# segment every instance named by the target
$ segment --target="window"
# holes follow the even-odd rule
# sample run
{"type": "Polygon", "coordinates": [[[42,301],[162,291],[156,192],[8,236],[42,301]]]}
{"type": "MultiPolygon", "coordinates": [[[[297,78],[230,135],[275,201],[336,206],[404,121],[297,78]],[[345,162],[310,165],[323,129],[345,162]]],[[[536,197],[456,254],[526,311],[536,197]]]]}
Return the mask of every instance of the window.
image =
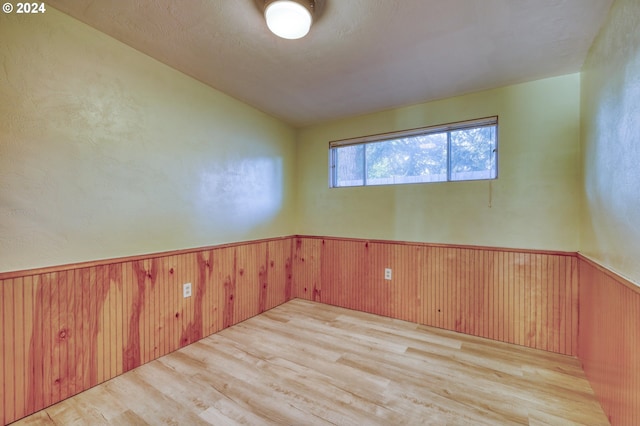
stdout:
{"type": "Polygon", "coordinates": [[[497,140],[498,120],[497,116],[481,119],[345,140],[330,142],[330,187],[363,186],[473,180],[497,179],[497,140]]]}

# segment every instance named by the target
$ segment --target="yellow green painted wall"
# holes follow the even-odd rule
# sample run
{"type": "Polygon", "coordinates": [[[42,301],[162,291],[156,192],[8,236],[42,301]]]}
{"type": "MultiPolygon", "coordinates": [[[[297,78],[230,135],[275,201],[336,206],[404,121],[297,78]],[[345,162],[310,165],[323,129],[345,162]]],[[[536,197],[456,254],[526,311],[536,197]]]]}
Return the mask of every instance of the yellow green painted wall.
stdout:
{"type": "Polygon", "coordinates": [[[584,176],[584,197],[580,251],[640,285],[640,32],[637,27],[640,20],[640,3],[636,0],[617,0],[612,7],[608,19],[589,52],[582,74],[582,145],[584,176]]]}
{"type": "Polygon", "coordinates": [[[49,7],[43,15],[0,14],[0,271],[14,270],[185,248],[289,234],[294,233],[295,133],[291,127],[184,75],[49,7]]]}
{"type": "Polygon", "coordinates": [[[477,93],[308,127],[300,130],[298,152],[297,232],[303,234],[524,248],[577,251],[579,238],[580,176],[580,75],[572,74],[477,93]],[[438,183],[358,188],[328,188],[328,141],[483,117],[499,115],[499,179],[492,181],[438,183]]]}
{"type": "Polygon", "coordinates": [[[586,63],[583,73],[551,78],[298,129],[297,133],[289,126],[188,77],[51,8],[43,16],[0,15],[0,167],[0,271],[4,271],[169,250],[295,233],[526,248],[580,251],[632,279],[640,282],[640,184],[639,123],[640,33],[634,29],[640,17],[637,1],[618,0],[586,63]],[[328,142],[333,140],[488,116],[500,115],[499,180],[338,189],[328,189],[328,142]]]}

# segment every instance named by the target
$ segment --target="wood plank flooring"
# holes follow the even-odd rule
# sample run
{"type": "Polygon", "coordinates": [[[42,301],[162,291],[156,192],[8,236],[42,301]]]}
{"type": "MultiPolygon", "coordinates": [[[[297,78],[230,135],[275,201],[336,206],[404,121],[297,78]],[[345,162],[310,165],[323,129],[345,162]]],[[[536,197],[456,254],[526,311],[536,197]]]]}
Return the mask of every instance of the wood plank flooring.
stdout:
{"type": "Polygon", "coordinates": [[[550,353],[303,300],[295,299],[136,369],[19,421],[14,425],[73,425],[77,424],[142,425],[222,425],[251,424],[341,425],[462,424],[486,425],[507,424],[607,425],[608,422],[576,358],[550,353]]]}

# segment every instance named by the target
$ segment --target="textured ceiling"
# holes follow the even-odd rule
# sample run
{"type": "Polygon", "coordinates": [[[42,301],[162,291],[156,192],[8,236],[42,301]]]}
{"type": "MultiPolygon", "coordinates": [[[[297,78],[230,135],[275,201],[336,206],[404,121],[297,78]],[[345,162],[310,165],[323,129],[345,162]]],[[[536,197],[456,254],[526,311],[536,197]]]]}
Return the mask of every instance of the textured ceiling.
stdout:
{"type": "Polygon", "coordinates": [[[326,0],[322,12],[306,38],[299,40],[281,40],[269,32],[255,0],[49,0],[50,5],[131,46],[215,88],[296,126],[300,126],[532,80],[579,71],[589,48],[608,12],[612,0],[326,0]]]}

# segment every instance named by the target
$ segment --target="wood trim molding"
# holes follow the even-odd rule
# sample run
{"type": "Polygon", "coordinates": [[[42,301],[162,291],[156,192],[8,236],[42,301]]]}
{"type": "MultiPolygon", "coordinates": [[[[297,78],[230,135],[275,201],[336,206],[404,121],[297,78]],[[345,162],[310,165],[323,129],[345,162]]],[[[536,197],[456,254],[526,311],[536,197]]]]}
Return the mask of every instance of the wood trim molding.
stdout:
{"type": "Polygon", "coordinates": [[[553,250],[531,249],[510,248],[504,247],[488,246],[453,244],[438,243],[405,241],[399,240],[392,240],[370,239],[350,237],[324,236],[317,236],[300,234],[298,235],[293,235],[292,238],[318,239],[323,240],[351,241],[358,242],[365,242],[408,246],[431,247],[456,248],[478,250],[505,252],[540,254],[545,254],[561,256],[569,256],[573,257],[577,256],[577,252],[572,252],[553,250]]]}
{"type": "MultiPolygon", "coordinates": [[[[157,252],[89,261],[11,271],[0,272],[0,280],[64,271],[83,268],[100,266],[118,263],[194,253],[202,251],[239,246],[249,244],[293,238],[320,239],[330,240],[353,241],[403,245],[429,247],[443,247],[508,252],[546,254],[565,256],[575,256],[580,253],[561,251],[511,248],[484,246],[418,242],[354,238],[346,238],[330,236],[313,236],[299,234],[229,243],[200,247],[157,252]]],[[[584,259],[589,260],[589,258],[581,255],[584,259]]]]}

